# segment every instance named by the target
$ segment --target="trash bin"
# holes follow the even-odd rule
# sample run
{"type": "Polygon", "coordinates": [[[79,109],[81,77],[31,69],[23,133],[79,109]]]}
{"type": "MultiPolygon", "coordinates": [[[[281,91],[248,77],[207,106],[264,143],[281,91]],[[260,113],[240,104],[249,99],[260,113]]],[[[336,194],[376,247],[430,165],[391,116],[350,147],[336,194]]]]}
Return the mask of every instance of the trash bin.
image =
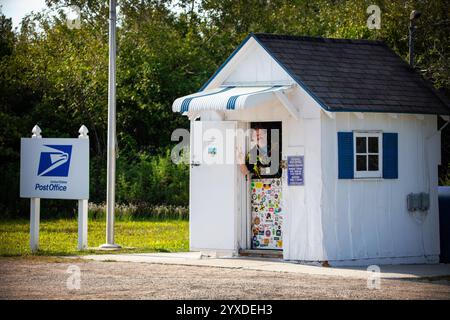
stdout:
{"type": "Polygon", "coordinates": [[[440,235],[440,263],[450,263],[450,186],[438,186],[439,204],[439,213],[440,235]]]}

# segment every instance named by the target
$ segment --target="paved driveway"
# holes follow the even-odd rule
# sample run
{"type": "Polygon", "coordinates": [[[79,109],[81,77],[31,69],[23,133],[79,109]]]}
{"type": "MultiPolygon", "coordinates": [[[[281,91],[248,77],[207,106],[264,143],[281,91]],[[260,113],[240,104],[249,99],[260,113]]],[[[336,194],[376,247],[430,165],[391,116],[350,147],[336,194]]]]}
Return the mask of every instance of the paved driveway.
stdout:
{"type": "Polygon", "coordinates": [[[432,299],[450,299],[450,278],[446,277],[423,278],[381,279],[379,289],[367,289],[367,279],[302,273],[265,271],[252,269],[153,263],[131,262],[95,261],[82,259],[52,258],[39,257],[37,258],[0,258],[0,299],[7,299],[432,299]]]}
{"type": "MultiPolygon", "coordinates": [[[[280,259],[254,258],[246,257],[219,257],[197,252],[181,252],[179,253],[153,253],[121,254],[94,255],[82,256],[85,259],[100,261],[136,262],[166,264],[171,265],[203,266],[238,269],[251,270],[296,273],[309,275],[332,276],[350,278],[367,279],[368,276],[367,267],[323,267],[320,265],[308,265],[284,261],[280,259]]],[[[382,278],[398,279],[415,278],[433,278],[447,276],[450,280],[450,264],[424,264],[420,265],[380,265],[378,275],[382,278]]]]}

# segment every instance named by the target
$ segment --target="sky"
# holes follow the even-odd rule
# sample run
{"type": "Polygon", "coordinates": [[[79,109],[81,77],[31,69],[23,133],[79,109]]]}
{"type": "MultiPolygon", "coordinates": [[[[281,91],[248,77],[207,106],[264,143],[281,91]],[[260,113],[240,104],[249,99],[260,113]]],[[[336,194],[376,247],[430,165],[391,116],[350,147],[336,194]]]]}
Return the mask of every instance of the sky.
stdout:
{"type": "MultiPolygon", "coordinates": [[[[1,12],[8,18],[12,18],[13,28],[19,27],[21,21],[23,17],[32,12],[38,12],[42,10],[47,8],[46,3],[45,5],[45,0],[0,0],[1,12]]],[[[117,9],[117,14],[120,15],[120,7],[118,4],[117,9]]]]}
{"type": "Polygon", "coordinates": [[[13,28],[18,27],[23,17],[28,14],[32,11],[37,12],[41,10],[46,8],[45,0],[0,0],[1,10],[4,15],[9,18],[12,18],[13,28]]]}

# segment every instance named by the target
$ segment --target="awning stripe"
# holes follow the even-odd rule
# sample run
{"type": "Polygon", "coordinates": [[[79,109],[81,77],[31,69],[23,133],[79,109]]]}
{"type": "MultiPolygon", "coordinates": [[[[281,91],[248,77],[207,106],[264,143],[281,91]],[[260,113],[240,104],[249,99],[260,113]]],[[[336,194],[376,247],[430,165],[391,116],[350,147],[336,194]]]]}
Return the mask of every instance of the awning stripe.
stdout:
{"type": "Polygon", "coordinates": [[[197,98],[201,98],[204,97],[221,93],[229,90],[235,87],[233,86],[229,86],[231,87],[226,87],[221,90],[215,92],[211,92],[203,95],[199,95],[187,98],[182,102],[181,109],[181,113],[186,112],[189,110],[189,105],[193,99],[197,98]]]}
{"type": "Polygon", "coordinates": [[[254,92],[237,95],[231,96],[228,101],[227,104],[226,109],[229,110],[234,110],[236,106],[236,102],[238,98],[243,96],[255,94],[273,90],[274,88],[281,87],[280,85],[278,85],[258,91],[254,92]]]}
{"type": "Polygon", "coordinates": [[[281,90],[290,88],[290,85],[275,85],[258,86],[237,86],[233,85],[221,87],[206,91],[196,93],[176,99],[172,106],[172,110],[176,112],[187,113],[185,112],[204,110],[234,110],[252,107],[271,101],[276,100],[276,96],[271,93],[281,90]]]}

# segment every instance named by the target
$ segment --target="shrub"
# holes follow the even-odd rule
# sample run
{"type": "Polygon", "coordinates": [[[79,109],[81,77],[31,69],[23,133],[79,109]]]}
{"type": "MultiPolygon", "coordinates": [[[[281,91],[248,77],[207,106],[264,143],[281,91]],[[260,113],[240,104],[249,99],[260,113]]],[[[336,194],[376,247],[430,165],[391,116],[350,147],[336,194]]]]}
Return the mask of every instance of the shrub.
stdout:
{"type": "MultiPolygon", "coordinates": [[[[189,212],[187,207],[170,205],[153,205],[146,203],[140,203],[138,204],[117,204],[115,208],[115,218],[119,220],[138,220],[155,219],[159,220],[166,219],[178,219],[187,220],[189,216],[189,212]]],[[[89,203],[89,217],[92,219],[104,219],[106,216],[106,204],[101,204],[89,203]]]]}
{"type": "Polygon", "coordinates": [[[177,165],[171,162],[169,149],[163,155],[153,155],[143,152],[139,153],[134,161],[130,161],[127,159],[118,158],[118,170],[116,195],[118,203],[145,203],[169,205],[184,206],[188,205],[189,175],[188,165],[184,164],[177,165]]]}

